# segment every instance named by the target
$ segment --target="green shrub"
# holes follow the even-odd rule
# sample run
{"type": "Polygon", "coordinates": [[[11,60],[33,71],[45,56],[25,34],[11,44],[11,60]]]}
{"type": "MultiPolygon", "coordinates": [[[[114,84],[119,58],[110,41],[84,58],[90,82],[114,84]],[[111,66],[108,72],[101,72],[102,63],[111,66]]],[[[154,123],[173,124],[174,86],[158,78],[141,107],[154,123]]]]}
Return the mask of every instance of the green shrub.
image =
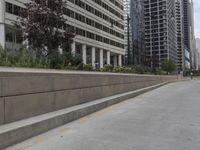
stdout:
{"type": "Polygon", "coordinates": [[[115,68],[114,66],[113,72],[118,73],[132,73],[132,72],[131,68],[123,66],[116,66],[115,68]]]}
{"type": "Polygon", "coordinates": [[[41,68],[49,68],[49,63],[48,59],[44,58],[45,57],[37,58],[29,51],[25,49],[16,50],[12,50],[4,49],[0,48],[0,66],[20,67],[41,68]]]}
{"type": "MultiPolygon", "coordinates": [[[[70,53],[65,53],[61,54],[56,52],[52,54],[47,57],[43,56],[36,56],[32,51],[25,49],[16,50],[12,50],[4,49],[0,47],[0,66],[20,67],[37,68],[46,68],[59,69],[74,70],[78,70],[93,71],[93,68],[91,64],[83,65],[81,55],[76,54],[75,56],[70,53]]],[[[153,70],[149,67],[138,65],[133,66],[129,67],[121,66],[114,67],[111,65],[106,65],[101,69],[99,71],[97,67],[96,71],[106,72],[125,73],[151,74],[157,74],[162,75],[166,73],[163,70],[159,69],[153,70]]],[[[195,71],[193,72],[194,76],[200,76],[200,71],[195,71]]],[[[185,75],[190,75],[190,70],[186,72],[185,71],[185,75]]],[[[166,62],[165,64],[170,65],[172,64],[171,62],[166,62]]],[[[172,66],[173,69],[173,64],[172,66]]]]}
{"type": "Polygon", "coordinates": [[[111,65],[105,65],[104,67],[99,70],[102,72],[112,72],[114,67],[111,65]]]}
{"type": "Polygon", "coordinates": [[[155,72],[156,75],[166,75],[166,71],[161,70],[163,69],[158,69],[158,67],[155,72]]]}
{"type": "Polygon", "coordinates": [[[136,66],[132,66],[131,68],[134,73],[143,74],[150,74],[154,71],[149,67],[141,65],[134,65],[136,66]]]}
{"type": "Polygon", "coordinates": [[[190,76],[192,71],[193,75],[194,76],[200,76],[200,70],[191,70],[193,71],[189,70],[185,70],[187,71],[184,71],[184,76],[190,76]]]}
{"type": "Polygon", "coordinates": [[[165,59],[164,61],[163,59],[161,66],[162,70],[166,71],[167,73],[168,74],[176,70],[176,66],[175,62],[171,59],[165,59]]]}
{"type": "Polygon", "coordinates": [[[26,49],[14,50],[4,49],[0,47],[0,66],[20,67],[39,68],[43,68],[60,69],[79,70],[83,70],[83,66],[81,57],[78,55],[74,56],[69,53],[67,53],[61,54],[55,51],[55,52],[47,56],[37,56],[31,51],[26,49]]]}
{"type": "Polygon", "coordinates": [[[93,71],[93,68],[91,64],[85,64],[87,65],[83,65],[83,70],[86,71],[93,71]]]}
{"type": "Polygon", "coordinates": [[[196,76],[200,76],[200,70],[195,70],[197,71],[193,71],[193,75],[196,76]]]}

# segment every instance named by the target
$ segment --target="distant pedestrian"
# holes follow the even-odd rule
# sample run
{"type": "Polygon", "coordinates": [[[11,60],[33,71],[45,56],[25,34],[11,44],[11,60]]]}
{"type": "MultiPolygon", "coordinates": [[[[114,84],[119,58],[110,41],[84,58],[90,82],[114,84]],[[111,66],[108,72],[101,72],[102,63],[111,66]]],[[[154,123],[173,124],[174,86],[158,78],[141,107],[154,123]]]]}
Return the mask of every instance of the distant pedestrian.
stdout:
{"type": "Polygon", "coordinates": [[[193,72],[190,73],[191,79],[192,81],[193,78],[193,72]]]}

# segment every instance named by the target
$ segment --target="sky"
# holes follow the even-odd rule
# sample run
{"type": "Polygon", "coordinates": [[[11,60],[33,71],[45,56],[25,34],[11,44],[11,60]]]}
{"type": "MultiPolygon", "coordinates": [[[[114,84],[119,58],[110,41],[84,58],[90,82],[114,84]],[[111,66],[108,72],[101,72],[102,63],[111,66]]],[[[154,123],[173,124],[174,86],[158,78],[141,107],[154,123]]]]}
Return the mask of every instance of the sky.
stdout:
{"type": "Polygon", "coordinates": [[[196,39],[197,37],[200,38],[200,0],[193,0],[194,2],[194,14],[195,28],[195,33],[196,39]]]}

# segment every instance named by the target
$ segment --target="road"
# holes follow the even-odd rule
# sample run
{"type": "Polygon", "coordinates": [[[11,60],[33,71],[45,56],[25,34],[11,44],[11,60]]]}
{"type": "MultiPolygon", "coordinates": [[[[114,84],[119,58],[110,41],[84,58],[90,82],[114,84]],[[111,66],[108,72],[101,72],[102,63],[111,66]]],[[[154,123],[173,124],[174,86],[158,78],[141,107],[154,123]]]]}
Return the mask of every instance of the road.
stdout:
{"type": "Polygon", "coordinates": [[[188,81],[172,83],[150,92],[144,94],[108,108],[83,118],[38,136],[19,144],[9,148],[6,150],[200,150],[200,80],[194,80],[192,81],[188,81]]]}

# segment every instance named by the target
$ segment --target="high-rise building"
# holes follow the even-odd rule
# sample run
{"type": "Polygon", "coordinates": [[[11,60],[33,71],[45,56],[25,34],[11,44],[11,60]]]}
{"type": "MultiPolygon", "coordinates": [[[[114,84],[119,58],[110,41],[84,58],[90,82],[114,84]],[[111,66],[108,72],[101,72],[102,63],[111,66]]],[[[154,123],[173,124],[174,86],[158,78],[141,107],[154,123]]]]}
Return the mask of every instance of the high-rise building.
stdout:
{"type": "Polygon", "coordinates": [[[190,12],[189,14],[190,10],[190,7],[189,0],[183,0],[183,5],[182,3],[183,7],[183,16],[184,14],[183,21],[184,19],[183,24],[184,31],[183,29],[184,33],[183,31],[184,35],[184,41],[185,47],[186,45],[189,49],[190,47],[190,35],[191,29],[190,16],[190,12]]]}
{"type": "Polygon", "coordinates": [[[141,0],[124,0],[125,9],[124,13],[125,23],[125,39],[126,47],[125,45],[126,53],[126,61],[128,65],[136,65],[144,64],[144,58],[145,58],[144,54],[145,46],[145,42],[144,37],[145,39],[144,28],[144,16],[143,1],[141,0]]]}
{"type": "Polygon", "coordinates": [[[197,48],[196,52],[196,56],[195,54],[196,58],[196,70],[200,70],[200,53],[197,48]]]}
{"type": "Polygon", "coordinates": [[[145,59],[145,40],[144,23],[144,14],[143,1],[139,0],[131,0],[130,7],[130,20],[131,32],[132,38],[131,36],[132,44],[132,58],[133,64],[142,65],[144,65],[145,59]]]}
{"type": "Polygon", "coordinates": [[[193,4],[193,0],[183,0],[182,6],[183,8],[183,30],[184,46],[187,48],[185,49],[189,49],[190,54],[191,68],[195,68],[196,61],[195,60],[195,55],[196,51],[195,44],[194,27],[194,13],[193,4]]]}
{"type": "MultiPolygon", "coordinates": [[[[82,55],[83,63],[86,64],[92,64],[94,67],[98,64],[101,68],[105,64],[122,65],[123,59],[124,54],[125,56],[124,43],[124,7],[123,0],[87,0],[67,0],[67,5],[66,9],[65,14],[68,20],[67,25],[73,29],[76,35],[74,39],[74,43],[72,45],[72,49],[73,53],[82,55]]],[[[17,19],[20,14],[20,9],[25,8],[24,4],[28,1],[26,0],[0,0],[0,45],[7,48],[20,48],[22,40],[21,32],[16,29],[13,25],[13,22],[18,21],[17,19]]]]}
{"type": "Polygon", "coordinates": [[[193,61],[192,64],[194,66],[192,66],[194,69],[197,68],[196,60],[197,62],[196,57],[196,53],[197,55],[196,50],[197,50],[196,47],[195,33],[194,24],[194,7],[193,0],[191,0],[190,6],[191,4],[190,8],[191,7],[190,11],[191,15],[191,44],[192,58],[193,56],[192,61],[193,61]]]}
{"type": "Polygon", "coordinates": [[[131,26],[132,28],[130,20],[131,18],[130,19],[131,13],[131,0],[124,0],[124,19],[125,29],[124,27],[125,35],[125,49],[126,53],[125,57],[126,57],[125,61],[126,65],[130,65],[133,64],[132,57],[132,33],[131,26]]]}
{"type": "Polygon", "coordinates": [[[145,43],[146,51],[146,63],[153,68],[156,68],[161,66],[161,62],[165,59],[171,59],[175,62],[177,62],[177,35],[176,30],[175,9],[175,0],[144,0],[144,10],[145,32],[145,37],[146,45],[145,43]]]}
{"type": "Polygon", "coordinates": [[[184,59],[185,61],[184,55],[185,57],[184,51],[183,36],[183,19],[182,0],[176,0],[176,11],[175,9],[176,20],[177,36],[177,68],[179,72],[184,71],[184,59]]]}
{"type": "Polygon", "coordinates": [[[199,71],[200,69],[200,38],[196,38],[195,42],[196,40],[196,57],[197,59],[196,58],[197,65],[196,66],[199,71]]]}

